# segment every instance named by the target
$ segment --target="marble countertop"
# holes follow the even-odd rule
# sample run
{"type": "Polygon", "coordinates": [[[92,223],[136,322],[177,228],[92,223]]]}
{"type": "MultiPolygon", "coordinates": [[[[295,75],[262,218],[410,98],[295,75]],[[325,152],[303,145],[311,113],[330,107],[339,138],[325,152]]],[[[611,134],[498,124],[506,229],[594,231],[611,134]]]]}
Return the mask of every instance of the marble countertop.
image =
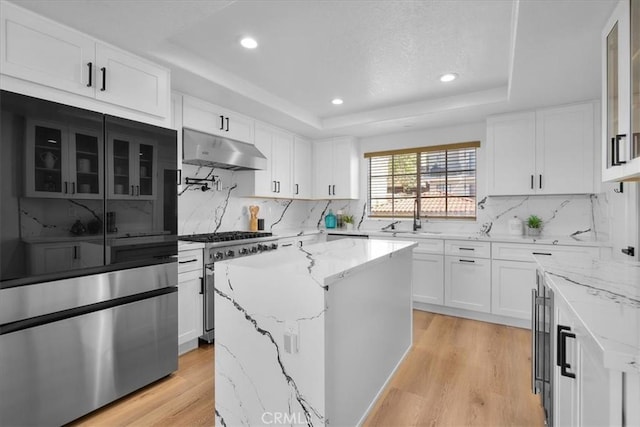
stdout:
{"type": "Polygon", "coordinates": [[[567,245],[576,246],[589,246],[594,247],[611,246],[608,242],[597,241],[587,237],[573,236],[559,236],[543,235],[538,237],[524,236],[517,236],[505,234],[497,234],[461,233],[430,231],[426,230],[415,232],[404,230],[387,231],[375,230],[357,230],[349,231],[341,229],[325,230],[326,233],[349,235],[361,235],[365,234],[375,238],[394,237],[425,239],[436,239],[469,240],[480,241],[531,244],[567,245]]]}
{"type": "Polygon", "coordinates": [[[373,239],[342,239],[337,241],[319,243],[306,246],[302,248],[295,247],[259,254],[259,255],[224,261],[217,263],[222,269],[226,263],[233,263],[234,265],[261,270],[271,268],[276,268],[283,274],[306,271],[316,280],[322,282],[325,286],[336,282],[348,275],[363,269],[367,266],[384,260],[403,250],[409,250],[418,245],[414,242],[373,239]]]}
{"type": "Polygon", "coordinates": [[[536,261],[544,273],[547,282],[554,292],[556,304],[567,308],[571,317],[583,327],[589,347],[600,351],[599,356],[607,368],[622,371],[640,373],[640,262],[604,261],[583,257],[555,256],[535,256],[536,261]]]}
{"type": "Polygon", "coordinates": [[[273,235],[279,238],[287,238],[292,237],[305,236],[323,233],[325,231],[315,228],[294,228],[290,229],[272,230],[273,235]]]}

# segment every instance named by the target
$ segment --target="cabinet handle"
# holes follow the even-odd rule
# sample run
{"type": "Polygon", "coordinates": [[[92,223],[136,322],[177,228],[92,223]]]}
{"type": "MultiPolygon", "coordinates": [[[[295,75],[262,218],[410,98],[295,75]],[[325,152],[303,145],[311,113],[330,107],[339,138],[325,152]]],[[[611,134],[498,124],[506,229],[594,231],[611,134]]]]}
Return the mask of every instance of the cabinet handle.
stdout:
{"type": "Polygon", "coordinates": [[[331,195],[331,185],[329,185],[328,188],[328,195],[331,195]]]}
{"type": "Polygon", "coordinates": [[[459,259],[459,262],[472,263],[476,263],[474,262],[476,261],[472,260],[459,259]]]}
{"type": "Polygon", "coordinates": [[[538,314],[536,301],[537,299],[537,289],[531,289],[531,385],[533,394],[537,394],[536,386],[537,376],[536,370],[537,344],[538,343],[537,336],[537,332],[538,314]]]}
{"type": "Polygon", "coordinates": [[[76,183],[74,182],[72,182],[72,190],[71,194],[75,194],[76,192],[76,183]]]}
{"type": "Polygon", "coordinates": [[[67,194],[68,192],[68,183],[66,180],[64,183],[64,193],[67,194]]]}
{"type": "Polygon", "coordinates": [[[135,195],[135,186],[133,185],[131,185],[131,191],[130,195],[133,196],[135,195]]]}
{"type": "Polygon", "coordinates": [[[271,182],[273,183],[273,188],[272,192],[275,192],[273,193],[277,192],[277,185],[275,180],[271,182]]]}
{"type": "Polygon", "coordinates": [[[542,189],[542,174],[540,174],[539,177],[539,189],[542,189]]]}
{"type": "Polygon", "coordinates": [[[552,253],[540,252],[532,252],[533,255],[539,255],[552,256],[552,253]]]}
{"type": "Polygon", "coordinates": [[[572,328],[565,326],[561,325],[557,325],[558,346],[557,355],[557,364],[561,369],[561,375],[570,378],[576,378],[576,374],[568,371],[572,366],[566,362],[566,338],[571,338],[575,339],[576,335],[570,332],[572,328]]]}
{"type": "Polygon", "coordinates": [[[476,249],[474,248],[470,248],[462,247],[457,248],[460,250],[474,251],[476,249]]]}
{"type": "Polygon", "coordinates": [[[199,294],[203,295],[204,293],[204,278],[202,277],[198,278],[200,279],[200,290],[199,294]]]}
{"type": "Polygon", "coordinates": [[[332,195],[336,196],[335,195],[335,185],[332,185],[332,195]]]}
{"type": "Polygon", "coordinates": [[[226,124],[226,130],[228,133],[229,129],[229,118],[227,117],[225,118],[226,124]]]}
{"type": "Polygon", "coordinates": [[[620,160],[620,142],[622,138],[626,138],[626,134],[619,134],[615,136],[615,140],[614,144],[615,148],[614,153],[615,151],[615,166],[621,165],[626,163],[626,160],[620,160]]]}
{"type": "Polygon", "coordinates": [[[293,243],[289,243],[280,245],[282,247],[289,247],[293,245],[293,243]]]}
{"type": "Polygon", "coordinates": [[[136,195],[139,196],[140,196],[140,187],[138,184],[136,187],[136,195]]]}
{"type": "Polygon", "coordinates": [[[74,260],[77,259],[77,246],[74,245],[73,248],[73,258],[74,260]]]}
{"type": "Polygon", "coordinates": [[[295,194],[298,195],[299,193],[299,185],[297,184],[295,184],[295,194]]]}
{"type": "Polygon", "coordinates": [[[197,257],[196,259],[192,259],[184,261],[178,261],[179,264],[184,264],[188,263],[195,262],[197,261],[197,257]]]}
{"type": "Polygon", "coordinates": [[[88,68],[88,82],[86,86],[88,87],[92,87],[92,62],[88,62],[87,64],[88,68]]]}
{"type": "Polygon", "coordinates": [[[106,89],[106,67],[103,67],[100,69],[102,73],[102,86],[100,90],[103,91],[107,90],[106,89]]]}
{"type": "Polygon", "coordinates": [[[279,181],[277,181],[277,193],[280,193],[281,187],[281,182],[279,181]]]}
{"type": "Polygon", "coordinates": [[[530,177],[530,183],[531,189],[534,189],[534,177],[533,173],[530,177]]]}
{"type": "Polygon", "coordinates": [[[224,116],[222,115],[219,116],[221,120],[221,125],[219,130],[224,130],[224,116]]]}

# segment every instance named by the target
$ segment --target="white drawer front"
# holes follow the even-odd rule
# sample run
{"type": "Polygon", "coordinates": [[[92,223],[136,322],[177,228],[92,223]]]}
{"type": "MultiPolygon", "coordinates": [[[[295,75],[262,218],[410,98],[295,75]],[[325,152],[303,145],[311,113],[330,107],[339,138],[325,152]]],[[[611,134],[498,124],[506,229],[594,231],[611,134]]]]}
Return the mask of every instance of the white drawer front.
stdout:
{"type": "Polygon", "coordinates": [[[488,242],[457,240],[445,240],[445,255],[468,257],[479,258],[490,258],[491,254],[491,244],[488,242]]]}
{"type": "Polygon", "coordinates": [[[444,241],[440,239],[416,239],[418,246],[414,249],[414,253],[434,254],[438,254],[440,255],[444,254],[444,241]]]}
{"type": "Polygon", "coordinates": [[[203,249],[196,249],[194,250],[179,251],[178,258],[178,274],[180,274],[192,271],[201,271],[203,267],[203,249]]]}
{"type": "Polygon", "coordinates": [[[546,255],[569,254],[574,254],[582,256],[590,256],[595,258],[599,258],[599,249],[595,247],[573,246],[550,245],[534,244],[536,245],[513,243],[492,243],[492,259],[534,262],[533,255],[546,255]]]}

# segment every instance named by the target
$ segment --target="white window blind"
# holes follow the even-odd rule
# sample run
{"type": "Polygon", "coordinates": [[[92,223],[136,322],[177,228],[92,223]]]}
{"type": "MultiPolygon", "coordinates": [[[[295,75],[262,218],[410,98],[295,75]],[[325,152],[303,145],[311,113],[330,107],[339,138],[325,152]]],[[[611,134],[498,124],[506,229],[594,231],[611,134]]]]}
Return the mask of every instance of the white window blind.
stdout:
{"type": "Polygon", "coordinates": [[[479,142],[470,142],[432,147],[371,153],[364,154],[369,158],[369,197],[370,217],[412,217],[416,202],[421,217],[476,219],[476,152],[479,142]]]}

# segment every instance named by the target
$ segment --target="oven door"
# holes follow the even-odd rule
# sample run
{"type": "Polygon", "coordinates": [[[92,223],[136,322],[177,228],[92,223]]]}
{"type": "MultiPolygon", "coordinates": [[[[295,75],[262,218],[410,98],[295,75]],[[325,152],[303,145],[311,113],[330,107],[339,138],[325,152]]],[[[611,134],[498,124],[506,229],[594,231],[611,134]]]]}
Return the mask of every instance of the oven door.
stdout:
{"type": "Polygon", "coordinates": [[[204,328],[204,333],[199,339],[208,343],[212,343],[214,339],[214,297],[215,293],[214,288],[214,264],[205,264],[204,294],[203,297],[204,328]]]}

